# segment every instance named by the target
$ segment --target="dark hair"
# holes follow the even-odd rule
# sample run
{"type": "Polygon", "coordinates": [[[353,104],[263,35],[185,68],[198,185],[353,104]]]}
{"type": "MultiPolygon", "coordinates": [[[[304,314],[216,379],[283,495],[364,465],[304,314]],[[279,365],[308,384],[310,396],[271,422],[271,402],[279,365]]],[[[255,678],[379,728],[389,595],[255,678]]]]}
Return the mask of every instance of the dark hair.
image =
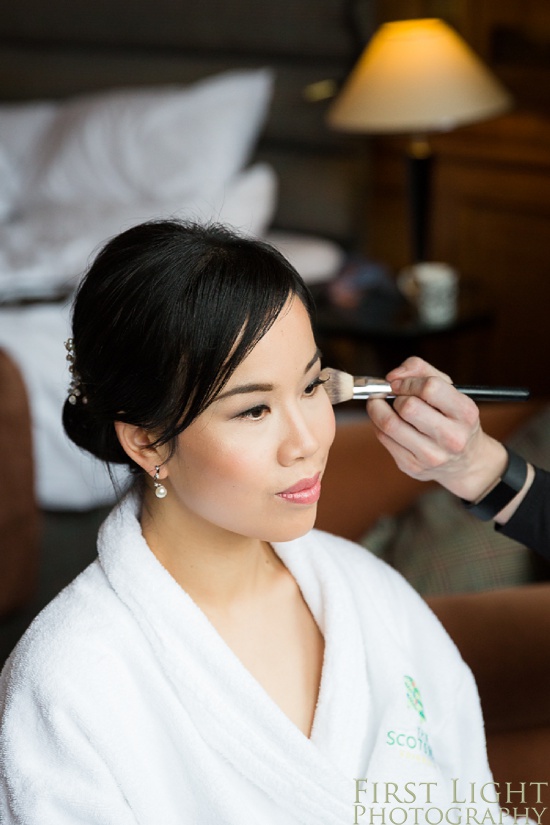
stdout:
{"type": "Polygon", "coordinates": [[[274,322],[289,297],[296,294],[312,317],[313,305],[307,288],[291,264],[269,244],[240,236],[219,225],[204,226],[171,220],[147,222],[129,229],[108,242],[95,259],[78,289],[73,309],[74,371],[79,376],[85,404],[81,396],[73,405],[66,400],[63,411],[64,429],[74,443],[106,462],[126,464],[137,469],[118,442],[113,421],[119,420],[149,429],[158,435],[155,445],[168,444],[174,449],[174,440],[215,398],[237,367],[274,322]]]}

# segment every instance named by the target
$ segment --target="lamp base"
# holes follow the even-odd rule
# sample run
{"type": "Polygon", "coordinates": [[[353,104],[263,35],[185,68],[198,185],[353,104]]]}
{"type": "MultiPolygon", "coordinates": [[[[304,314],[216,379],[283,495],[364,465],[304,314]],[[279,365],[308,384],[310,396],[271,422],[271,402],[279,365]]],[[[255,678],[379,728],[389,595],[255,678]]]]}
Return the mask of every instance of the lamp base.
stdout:
{"type": "Polygon", "coordinates": [[[431,186],[431,175],[434,155],[427,140],[422,138],[413,138],[409,145],[406,156],[408,171],[409,206],[412,256],[413,264],[428,260],[431,186]]]}

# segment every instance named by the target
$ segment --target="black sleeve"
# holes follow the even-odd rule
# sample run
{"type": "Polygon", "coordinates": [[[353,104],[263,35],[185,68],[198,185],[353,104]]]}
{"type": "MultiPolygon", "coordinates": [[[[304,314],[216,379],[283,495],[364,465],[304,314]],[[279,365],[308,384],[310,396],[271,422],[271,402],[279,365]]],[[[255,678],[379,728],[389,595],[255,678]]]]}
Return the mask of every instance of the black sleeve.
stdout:
{"type": "Polygon", "coordinates": [[[505,525],[495,525],[497,530],[507,536],[534,550],[550,561],[550,472],[535,467],[535,477],[528,492],[516,511],[505,525]]]}

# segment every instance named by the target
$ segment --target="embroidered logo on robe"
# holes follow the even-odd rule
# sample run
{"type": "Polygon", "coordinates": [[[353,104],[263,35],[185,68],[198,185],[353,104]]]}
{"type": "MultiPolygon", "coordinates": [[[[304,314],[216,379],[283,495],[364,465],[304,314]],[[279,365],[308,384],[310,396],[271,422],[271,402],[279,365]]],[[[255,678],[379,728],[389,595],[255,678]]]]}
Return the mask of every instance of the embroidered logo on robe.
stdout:
{"type": "Polygon", "coordinates": [[[390,729],[386,731],[385,744],[397,752],[403,758],[431,765],[435,762],[426,722],[426,713],[420,690],[414,679],[408,675],[404,675],[400,688],[401,696],[401,711],[394,719],[394,723],[390,729]]]}
{"type": "Polygon", "coordinates": [[[420,691],[412,677],[405,675],[404,679],[407,695],[408,704],[417,712],[421,720],[425,721],[426,717],[420,691]]]}

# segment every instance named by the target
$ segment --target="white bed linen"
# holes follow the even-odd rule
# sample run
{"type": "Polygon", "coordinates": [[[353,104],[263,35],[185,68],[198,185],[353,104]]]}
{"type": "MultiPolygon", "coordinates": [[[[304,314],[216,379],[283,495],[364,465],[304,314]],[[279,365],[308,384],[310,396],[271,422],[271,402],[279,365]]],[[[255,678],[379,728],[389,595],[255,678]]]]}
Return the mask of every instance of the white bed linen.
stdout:
{"type": "Polygon", "coordinates": [[[215,195],[194,196],[188,199],[153,201],[138,201],[131,204],[103,204],[82,202],[76,206],[67,204],[46,204],[36,205],[19,218],[0,225],[0,301],[13,300],[30,296],[45,297],[75,286],[96,252],[106,240],[131,226],[146,220],[171,216],[206,222],[213,220],[229,225],[246,234],[262,235],[271,221],[276,205],[277,182],[275,172],[267,163],[257,163],[239,174],[218,189],[215,195]]]}
{"type": "MultiPolygon", "coordinates": [[[[65,435],[61,420],[62,407],[67,394],[69,379],[64,342],[70,335],[70,305],[50,304],[0,310],[0,346],[7,351],[21,371],[27,390],[31,414],[35,473],[35,489],[39,504],[46,509],[85,509],[111,502],[114,498],[114,491],[108,471],[104,464],[78,448],[65,435]]],[[[126,473],[116,475],[122,480],[126,473]]]]}
{"type": "Polygon", "coordinates": [[[333,278],[340,271],[345,259],[344,250],[337,244],[325,238],[297,233],[274,231],[269,231],[266,236],[266,240],[275,246],[290,262],[300,274],[306,283],[323,283],[333,278]]]}

